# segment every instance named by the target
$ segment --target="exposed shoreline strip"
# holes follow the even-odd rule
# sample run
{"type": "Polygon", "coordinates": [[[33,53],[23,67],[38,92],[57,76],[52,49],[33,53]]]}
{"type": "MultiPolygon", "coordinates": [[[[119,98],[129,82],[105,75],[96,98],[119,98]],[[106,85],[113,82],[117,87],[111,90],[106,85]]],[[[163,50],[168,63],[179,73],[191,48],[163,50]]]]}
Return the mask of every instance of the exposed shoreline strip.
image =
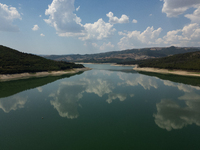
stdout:
{"type": "Polygon", "coordinates": [[[88,67],[84,68],[75,68],[70,70],[58,71],[43,72],[29,73],[12,74],[0,74],[0,82],[5,81],[16,80],[21,79],[25,79],[34,77],[38,77],[53,76],[58,76],[66,74],[74,74],[85,71],[90,70],[91,70],[91,68],[87,68],[88,67]]]}
{"type": "Polygon", "coordinates": [[[137,66],[134,68],[132,69],[136,71],[151,72],[156,73],[167,74],[171,74],[185,76],[191,76],[200,77],[200,72],[192,72],[180,70],[171,70],[165,69],[151,68],[146,67],[142,68],[141,68],[137,66]]]}

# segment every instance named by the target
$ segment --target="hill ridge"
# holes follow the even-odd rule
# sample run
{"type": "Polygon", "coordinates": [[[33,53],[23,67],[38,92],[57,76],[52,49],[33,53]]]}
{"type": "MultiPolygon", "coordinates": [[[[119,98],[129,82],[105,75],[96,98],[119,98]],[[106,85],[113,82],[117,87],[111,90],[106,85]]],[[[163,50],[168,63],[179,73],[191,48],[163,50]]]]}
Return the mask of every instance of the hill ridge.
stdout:
{"type": "Polygon", "coordinates": [[[83,68],[84,66],[82,65],[71,63],[59,61],[50,60],[33,54],[29,54],[21,52],[11,48],[4,46],[1,45],[0,48],[0,74],[10,74],[23,73],[27,72],[32,73],[44,71],[52,71],[65,70],[75,68],[83,68]]]}
{"type": "Polygon", "coordinates": [[[165,57],[171,55],[182,53],[192,52],[196,51],[200,51],[200,49],[199,48],[187,47],[176,47],[173,46],[169,47],[156,47],[137,49],[130,49],[119,51],[106,52],[102,53],[92,54],[86,54],[82,55],[78,54],[68,55],[54,55],[42,56],[48,59],[55,60],[59,60],[73,62],[95,63],[116,63],[129,61],[145,59],[157,58],[161,57],[165,57]]]}

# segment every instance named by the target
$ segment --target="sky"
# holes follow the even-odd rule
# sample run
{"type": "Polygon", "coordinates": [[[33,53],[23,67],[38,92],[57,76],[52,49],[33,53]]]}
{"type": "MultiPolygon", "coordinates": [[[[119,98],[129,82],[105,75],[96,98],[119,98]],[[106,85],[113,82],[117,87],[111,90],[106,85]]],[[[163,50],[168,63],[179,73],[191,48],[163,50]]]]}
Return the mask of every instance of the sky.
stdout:
{"type": "Polygon", "coordinates": [[[10,47],[26,53],[41,54],[45,54],[49,55],[54,54],[58,55],[65,54],[88,54],[123,50],[127,49],[151,47],[165,47],[169,46],[190,47],[200,47],[200,0],[97,0],[14,0],[0,0],[0,45],[2,45],[10,47]]]}

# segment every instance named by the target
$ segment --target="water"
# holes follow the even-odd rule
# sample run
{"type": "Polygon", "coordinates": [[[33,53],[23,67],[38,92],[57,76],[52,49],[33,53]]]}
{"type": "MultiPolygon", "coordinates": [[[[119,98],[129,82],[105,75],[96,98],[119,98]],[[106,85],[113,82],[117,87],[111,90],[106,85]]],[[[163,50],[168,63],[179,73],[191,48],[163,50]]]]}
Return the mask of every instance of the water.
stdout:
{"type": "Polygon", "coordinates": [[[95,69],[76,75],[56,77],[37,78],[0,83],[0,150],[42,150],[46,149],[51,150],[59,149],[76,150],[103,150],[116,150],[149,149],[199,149],[200,143],[200,95],[199,78],[184,77],[154,74],[150,74],[138,73],[132,70],[132,67],[121,67],[106,65],[85,65],[95,69]]]}

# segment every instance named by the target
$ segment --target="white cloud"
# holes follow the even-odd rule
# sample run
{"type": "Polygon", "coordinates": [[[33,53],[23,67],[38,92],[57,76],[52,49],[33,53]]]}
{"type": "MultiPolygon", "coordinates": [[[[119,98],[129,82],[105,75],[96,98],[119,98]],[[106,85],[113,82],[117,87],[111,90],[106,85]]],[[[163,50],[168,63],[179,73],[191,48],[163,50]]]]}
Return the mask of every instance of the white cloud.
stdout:
{"type": "MultiPolygon", "coordinates": [[[[91,44],[93,47],[99,49],[101,51],[106,51],[104,50],[108,51],[106,50],[112,50],[115,46],[110,42],[106,43],[104,42],[102,46],[101,44],[101,46],[96,43],[91,43],[91,44]]],[[[87,47],[88,45],[89,44],[90,44],[89,42],[88,44],[87,42],[87,47]]]]}
{"type": "Polygon", "coordinates": [[[39,17],[42,17],[42,15],[39,15],[39,17]]]}
{"type": "Polygon", "coordinates": [[[111,49],[115,48],[114,47],[113,43],[112,45],[111,42],[106,43],[108,44],[104,43],[103,44],[100,48],[100,50],[104,51],[103,50],[111,49]]]}
{"type": "Polygon", "coordinates": [[[126,49],[130,48],[139,47],[152,46],[156,44],[156,40],[160,34],[160,33],[162,30],[162,28],[158,28],[157,30],[154,30],[153,26],[151,27],[147,27],[147,29],[141,33],[140,31],[129,31],[126,33],[120,32],[117,34],[125,36],[119,40],[121,41],[118,44],[118,45],[120,48],[121,49],[126,49]]]}
{"type": "Polygon", "coordinates": [[[192,13],[194,14],[186,14],[185,17],[191,20],[192,23],[200,23],[200,6],[192,13]]]}
{"type": "MultiPolygon", "coordinates": [[[[49,19],[44,19],[44,21],[52,26],[56,29],[58,35],[60,36],[64,36],[68,37],[73,36],[77,37],[81,40],[85,41],[86,40],[101,40],[110,36],[114,34],[115,30],[112,24],[104,22],[102,18],[100,18],[97,22],[91,23],[86,23],[85,25],[81,24],[81,19],[73,12],[75,11],[74,2],[76,0],[53,0],[52,4],[47,7],[50,7],[46,10],[45,15],[49,15],[49,19]]],[[[76,10],[77,10],[81,7],[79,7],[76,10]]]]}
{"type": "Polygon", "coordinates": [[[167,17],[176,17],[181,14],[182,14],[187,10],[192,7],[196,7],[199,3],[200,5],[200,1],[198,0],[164,0],[163,9],[162,7],[162,12],[167,14],[167,17]]]}
{"type": "Polygon", "coordinates": [[[92,43],[92,46],[95,47],[99,47],[97,43],[92,43]]]}
{"type": "Polygon", "coordinates": [[[109,21],[111,24],[115,24],[120,23],[120,24],[125,23],[129,23],[129,17],[123,14],[121,17],[122,18],[118,18],[115,16],[114,15],[112,12],[108,12],[110,13],[106,14],[108,18],[109,16],[109,21]]]}
{"type": "Polygon", "coordinates": [[[87,22],[84,26],[85,28],[85,32],[86,32],[84,36],[83,37],[79,37],[79,39],[83,40],[87,40],[92,39],[101,40],[105,38],[107,38],[112,35],[113,35],[116,30],[117,29],[113,28],[113,25],[109,23],[104,22],[102,18],[100,19],[96,22],[92,23],[94,24],[88,23],[87,22]]]}
{"type": "Polygon", "coordinates": [[[166,36],[163,37],[161,41],[160,39],[160,44],[167,45],[184,46],[199,46],[200,42],[199,44],[200,38],[200,28],[199,24],[195,23],[191,24],[190,24],[183,27],[183,29],[173,30],[174,31],[169,31],[166,36]]]}
{"type": "Polygon", "coordinates": [[[53,2],[48,7],[45,12],[45,15],[49,15],[49,19],[44,19],[44,21],[48,24],[49,24],[55,28],[57,32],[57,34],[61,34],[61,36],[65,34],[68,35],[70,35],[74,33],[77,34],[77,33],[81,33],[84,28],[82,24],[81,23],[81,19],[78,17],[73,13],[75,10],[74,5],[74,1],[76,0],[53,0],[53,2]]]}
{"type": "Polygon", "coordinates": [[[13,21],[16,19],[20,19],[20,20],[22,19],[20,15],[20,14],[15,7],[8,6],[5,4],[0,3],[0,31],[9,31],[14,32],[19,31],[19,28],[15,25],[13,25],[13,21]]]}
{"type": "Polygon", "coordinates": [[[192,23],[185,26],[181,29],[179,29],[166,32],[168,33],[164,36],[159,38],[160,33],[162,30],[162,28],[159,28],[156,30],[155,31],[153,27],[148,27],[146,30],[141,33],[140,31],[134,31],[122,32],[118,32],[118,34],[123,36],[118,44],[119,48],[121,49],[125,49],[145,47],[162,46],[169,46],[171,45],[183,47],[199,46],[200,42],[200,25],[197,23],[192,23]]]}
{"type": "Polygon", "coordinates": [[[79,11],[80,7],[79,5],[76,9],[76,11],[79,11]]]}
{"type": "Polygon", "coordinates": [[[42,33],[39,35],[43,37],[46,36],[42,33]]]}
{"type": "Polygon", "coordinates": [[[36,31],[40,28],[39,27],[38,25],[33,25],[35,26],[31,29],[34,31],[36,31]]]}
{"type": "Polygon", "coordinates": [[[132,23],[137,23],[138,22],[135,18],[134,20],[133,18],[132,23]]]}

